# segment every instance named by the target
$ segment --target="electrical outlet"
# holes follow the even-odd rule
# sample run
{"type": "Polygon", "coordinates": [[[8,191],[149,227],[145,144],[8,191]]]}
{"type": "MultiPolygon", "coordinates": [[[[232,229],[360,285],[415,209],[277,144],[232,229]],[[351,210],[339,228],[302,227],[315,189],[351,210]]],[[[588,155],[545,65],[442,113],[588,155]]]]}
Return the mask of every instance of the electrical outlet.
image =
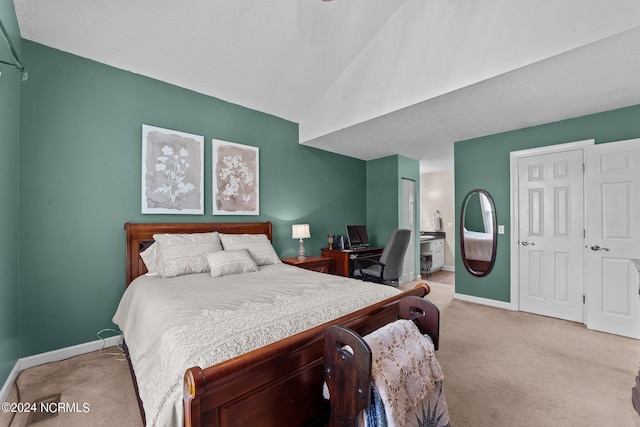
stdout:
{"type": "Polygon", "coordinates": [[[504,225],[498,225],[498,234],[504,234],[504,225]]]}
{"type": "Polygon", "coordinates": [[[454,228],[453,227],[453,223],[452,222],[448,222],[447,224],[447,228],[450,229],[454,228]]]}

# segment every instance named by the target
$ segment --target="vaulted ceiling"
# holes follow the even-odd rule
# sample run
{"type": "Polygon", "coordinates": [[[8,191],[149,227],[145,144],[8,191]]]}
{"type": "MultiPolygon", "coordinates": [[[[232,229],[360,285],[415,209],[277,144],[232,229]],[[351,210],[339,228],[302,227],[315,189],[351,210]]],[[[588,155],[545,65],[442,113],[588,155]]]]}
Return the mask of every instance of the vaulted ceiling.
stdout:
{"type": "Polygon", "coordinates": [[[366,160],[398,153],[419,160],[423,171],[447,170],[453,167],[453,141],[461,140],[613,109],[640,103],[640,1],[629,0],[309,0],[14,0],[22,38],[300,123],[300,143],[366,160]]]}

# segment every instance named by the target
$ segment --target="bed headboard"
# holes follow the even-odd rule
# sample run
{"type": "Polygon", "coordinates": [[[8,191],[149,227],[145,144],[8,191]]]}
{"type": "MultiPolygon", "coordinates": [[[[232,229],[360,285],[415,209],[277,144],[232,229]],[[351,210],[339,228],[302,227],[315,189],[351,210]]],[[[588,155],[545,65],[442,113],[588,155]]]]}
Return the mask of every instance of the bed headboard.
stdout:
{"type": "Polygon", "coordinates": [[[143,251],[153,243],[153,235],[158,234],[191,233],[201,233],[219,231],[217,232],[228,234],[266,234],[270,241],[272,238],[272,226],[271,222],[257,222],[253,223],[135,223],[125,223],[126,237],[126,284],[127,286],[137,277],[146,273],[147,269],[139,255],[143,251]]]}

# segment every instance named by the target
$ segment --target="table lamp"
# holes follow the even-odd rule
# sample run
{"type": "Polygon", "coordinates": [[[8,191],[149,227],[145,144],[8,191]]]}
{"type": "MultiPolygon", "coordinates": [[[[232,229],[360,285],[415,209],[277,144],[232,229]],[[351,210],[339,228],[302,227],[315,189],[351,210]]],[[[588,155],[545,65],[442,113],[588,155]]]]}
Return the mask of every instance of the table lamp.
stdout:
{"type": "Polygon", "coordinates": [[[305,250],[303,244],[303,238],[311,238],[310,233],[309,224],[293,224],[292,227],[292,239],[299,239],[299,249],[298,253],[299,253],[298,259],[305,259],[305,250]]]}

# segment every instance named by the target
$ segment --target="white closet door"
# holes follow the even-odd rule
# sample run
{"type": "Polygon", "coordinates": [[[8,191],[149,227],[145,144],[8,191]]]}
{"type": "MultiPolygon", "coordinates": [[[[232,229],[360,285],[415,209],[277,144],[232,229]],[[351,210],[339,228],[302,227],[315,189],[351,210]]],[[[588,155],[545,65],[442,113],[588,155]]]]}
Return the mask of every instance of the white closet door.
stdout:
{"type": "Polygon", "coordinates": [[[403,201],[403,221],[402,228],[411,230],[411,235],[409,245],[405,254],[403,269],[403,274],[400,280],[402,282],[408,282],[414,280],[416,276],[416,247],[415,243],[416,235],[415,206],[415,182],[407,179],[402,179],[403,201]]]}
{"type": "Polygon", "coordinates": [[[630,259],[640,259],[640,139],[598,144],[587,150],[587,246],[586,250],[587,264],[587,328],[640,339],[640,275],[630,259]]]}
{"type": "Polygon", "coordinates": [[[519,304],[520,310],[578,322],[584,322],[584,281],[583,277],[584,267],[583,160],[583,151],[580,149],[518,158],[519,230],[518,240],[519,266],[519,304]]]}

